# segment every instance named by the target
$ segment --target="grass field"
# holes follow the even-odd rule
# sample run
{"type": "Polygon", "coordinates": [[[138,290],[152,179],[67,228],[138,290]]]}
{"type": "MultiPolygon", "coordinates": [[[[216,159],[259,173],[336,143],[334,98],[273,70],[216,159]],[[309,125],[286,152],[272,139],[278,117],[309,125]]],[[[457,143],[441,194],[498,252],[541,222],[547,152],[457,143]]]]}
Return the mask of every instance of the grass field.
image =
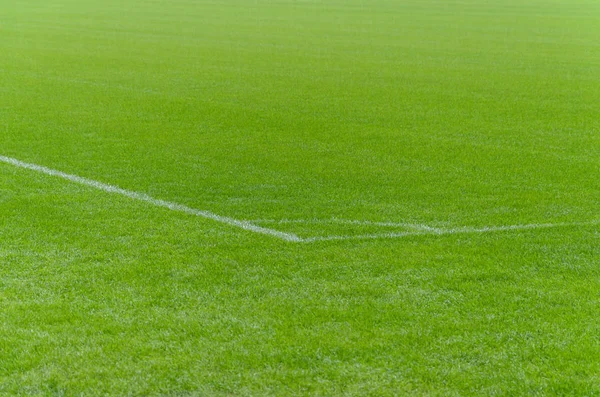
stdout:
{"type": "Polygon", "coordinates": [[[586,395],[600,395],[600,3],[595,0],[168,0],[0,0],[0,395],[586,395]]]}

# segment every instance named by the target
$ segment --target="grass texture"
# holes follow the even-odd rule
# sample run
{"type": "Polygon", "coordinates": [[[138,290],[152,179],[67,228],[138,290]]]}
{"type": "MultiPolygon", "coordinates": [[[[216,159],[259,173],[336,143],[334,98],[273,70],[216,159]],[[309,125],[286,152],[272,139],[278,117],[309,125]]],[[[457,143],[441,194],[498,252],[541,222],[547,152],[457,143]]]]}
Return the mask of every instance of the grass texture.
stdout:
{"type": "Polygon", "coordinates": [[[0,154],[195,208],[307,238],[343,236],[342,240],[294,243],[143,203],[7,164],[0,166],[0,395],[243,395],[507,395],[600,395],[600,236],[599,232],[600,104],[600,3],[594,0],[243,0],[217,1],[199,0],[0,0],[0,154]],[[565,223],[563,227],[385,237],[426,226],[443,230],[565,223]],[[345,239],[367,234],[381,236],[367,240],[345,239]]]}

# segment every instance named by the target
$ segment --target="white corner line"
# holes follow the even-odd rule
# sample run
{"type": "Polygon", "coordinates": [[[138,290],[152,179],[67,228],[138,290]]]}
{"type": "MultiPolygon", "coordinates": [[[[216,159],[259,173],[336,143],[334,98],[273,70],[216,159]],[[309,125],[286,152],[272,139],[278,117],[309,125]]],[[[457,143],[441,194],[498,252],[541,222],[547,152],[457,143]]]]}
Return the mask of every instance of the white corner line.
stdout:
{"type": "Polygon", "coordinates": [[[479,234],[496,232],[554,228],[582,226],[591,226],[600,224],[600,220],[592,220],[594,221],[582,222],[543,223],[535,224],[509,225],[505,226],[469,227],[464,227],[448,229],[437,229],[429,231],[395,232],[376,234],[328,236],[324,236],[305,238],[300,241],[308,243],[331,241],[362,240],[374,240],[399,238],[413,236],[435,236],[446,235],[469,234],[479,234]]]}
{"type": "Polygon", "coordinates": [[[209,211],[195,209],[181,204],[154,198],[148,195],[124,189],[108,184],[34,164],[21,161],[17,159],[0,155],[0,161],[17,167],[64,179],[82,185],[88,186],[108,193],[117,194],[135,200],[148,203],[155,206],[208,219],[259,234],[268,235],[288,242],[305,243],[311,243],[333,241],[392,239],[413,236],[431,236],[465,234],[476,234],[507,231],[596,225],[600,224],[600,220],[594,220],[586,222],[543,223],[499,226],[475,227],[462,227],[446,229],[432,228],[425,225],[406,224],[400,223],[341,220],[334,218],[324,221],[314,220],[258,220],[253,222],[294,223],[336,223],[359,224],[383,226],[399,226],[410,227],[417,230],[402,232],[393,232],[376,234],[319,236],[303,238],[295,234],[282,232],[274,229],[259,226],[250,221],[236,219],[219,215],[209,211]]]}
{"type": "Polygon", "coordinates": [[[399,222],[385,222],[379,221],[357,220],[342,219],[333,217],[334,218],[322,219],[282,219],[278,220],[272,219],[259,219],[247,220],[250,222],[260,224],[260,223],[275,224],[321,224],[325,225],[332,224],[352,225],[365,226],[377,226],[391,228],[407,228],[415,230],[434,232],[444,230],[426,225],[413,223],[399,222]]]}
{"type": "Polygon", "coordinates": [[[145,194],[127,190],[111,185],[79,176],[66,173],[39,165],[28,163],[6,156],[0,155],[0,162],[8,164],[24,169],[35,171],[44,174],[57,177],[82,185],[88,186],[109,193],[117,194],[131,199],[148,203],[158,207],[162,207],[171,210],[201,217],[256,233],[267,235],[291,242],[302,242],[305,240],[294,234],[281,232],[276,230],[259,226],[250,222],[219,215],[205,210],[200,210],[188,207],[184,205],[155,198],[145,194]]]}

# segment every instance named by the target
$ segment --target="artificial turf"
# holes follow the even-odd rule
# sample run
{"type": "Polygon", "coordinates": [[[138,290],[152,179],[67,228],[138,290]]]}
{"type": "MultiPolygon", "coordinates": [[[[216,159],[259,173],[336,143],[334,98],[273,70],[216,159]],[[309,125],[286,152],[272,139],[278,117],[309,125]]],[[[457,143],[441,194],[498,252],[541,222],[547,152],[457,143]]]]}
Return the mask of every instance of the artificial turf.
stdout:
{"type": "Polygon", "coordinates": [[[598,210],[600,151],[600,3],[590,0],[479,0],[185,1],[0,0],[0,154],[236,219],[306,237],[381,235],[375,238],[294,243],[166,209],[2,163],[0,169],[0,394],[17,395],[600,395],[600,243],[598,210]],[[412,230],[414,224],[446,231],[475,230],[481,232],[386,236],[412,230]],[[548,224],[563,226],[485,232],[486,228],[548,224]]]}

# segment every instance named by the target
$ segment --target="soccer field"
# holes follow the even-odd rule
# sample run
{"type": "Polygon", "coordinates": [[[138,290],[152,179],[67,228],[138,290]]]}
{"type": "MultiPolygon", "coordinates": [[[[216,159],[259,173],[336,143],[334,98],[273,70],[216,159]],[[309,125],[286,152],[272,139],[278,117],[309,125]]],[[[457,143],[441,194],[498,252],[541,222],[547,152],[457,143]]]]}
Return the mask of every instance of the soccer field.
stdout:
{"type": "Polygon", "coordinates": [[[595,0],[101,0],[0,0],[0,395],[216,395],[440,395],[600,395],[600,3],[595,0]]]}

